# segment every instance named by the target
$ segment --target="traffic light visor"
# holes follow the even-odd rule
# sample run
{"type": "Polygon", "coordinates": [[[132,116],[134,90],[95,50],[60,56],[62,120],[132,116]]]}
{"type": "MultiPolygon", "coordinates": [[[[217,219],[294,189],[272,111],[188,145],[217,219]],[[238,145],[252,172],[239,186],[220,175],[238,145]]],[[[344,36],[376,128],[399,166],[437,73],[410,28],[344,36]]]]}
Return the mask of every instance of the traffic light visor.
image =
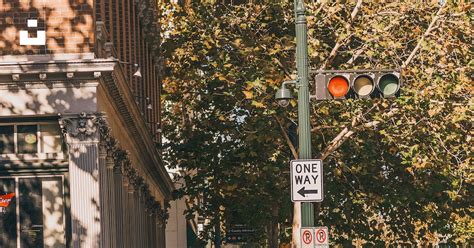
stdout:
{"type": "Polygon", "coordinates": [[[328,90],[332,96],[337,98],[345,96],[349,90],[349,83],[347,79],[345,77],[341,76],[335,76],[329,81],[328,86],[327,85],[328,90]]]}
{"type": "Polygon", "coordinates": [[[385,96],[391,96],[395,94],[399,89],[399,78],[392,74],[385,74],[380,78],[378,86],[381,93],[385,96]]]}

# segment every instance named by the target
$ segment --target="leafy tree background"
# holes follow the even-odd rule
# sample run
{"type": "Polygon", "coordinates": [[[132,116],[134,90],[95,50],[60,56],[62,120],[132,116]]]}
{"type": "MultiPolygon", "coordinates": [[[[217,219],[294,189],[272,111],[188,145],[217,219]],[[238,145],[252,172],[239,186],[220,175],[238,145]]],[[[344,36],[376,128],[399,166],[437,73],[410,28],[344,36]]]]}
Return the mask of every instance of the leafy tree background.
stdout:
{"type": "MultiPolygon", "coordinates": [[[[472,153],[473,65],[472,3],[421,2],[413,1],[400,3],[307,1],[310,66],[315,69],[402,68],[403,84],[401,96],[395,99],[378,99],[311,102],[313,156],[325,159],[325,201],[315,207],[321,212],[316,217],[316,224],[330,226],[332,243],[343,245],[433,244],[444,243],[468,244],[474,242],[472,153]]],[[[272,97],[283,81],[295,77],[294,19],[292,1],[261,1],[206,1],[178,4],[160,3],[166,74],[163,87],[164,129],[165,145],[162,152],[169,166],[183,169],[186,186],[177,192],[178,197],[188,194],[195,203],[187,214],[208,218],[202,238],[219,242],[230,222],[244,224],[256,229],[253,240],[272,247],[290,241],[292,213],[289,191],[288,160],[295,156],[296,146],[292,129],[297,119],[295,100],[286,110],[279,107],[272,97]]]]}

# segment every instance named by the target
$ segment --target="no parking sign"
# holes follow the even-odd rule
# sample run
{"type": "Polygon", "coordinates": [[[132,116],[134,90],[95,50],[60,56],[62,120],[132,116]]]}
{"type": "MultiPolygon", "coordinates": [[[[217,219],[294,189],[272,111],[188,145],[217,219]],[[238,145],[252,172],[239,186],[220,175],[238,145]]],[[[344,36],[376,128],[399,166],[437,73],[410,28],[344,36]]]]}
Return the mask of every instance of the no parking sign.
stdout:
{"type": "Polygon", "coordinates": [[[317,227],[313,230],[315,230],[314,235],[315,243],[315,247],[329,247],[328,228],[326,227],[317,227]]]}
{"type": "Polygon", "coordinates": [[[312,227],[308,227],[306,228],[301,228],[301,247],[304,248],[314,248],[314,228],[312,227]]]}
{"type": "Polygon", "coordinates": [[[328,228],[326,227],[305,227],[300,229],[300,239],[301,247],[304,248],[322,248],[329,247],[329,237],[328,228]]]}

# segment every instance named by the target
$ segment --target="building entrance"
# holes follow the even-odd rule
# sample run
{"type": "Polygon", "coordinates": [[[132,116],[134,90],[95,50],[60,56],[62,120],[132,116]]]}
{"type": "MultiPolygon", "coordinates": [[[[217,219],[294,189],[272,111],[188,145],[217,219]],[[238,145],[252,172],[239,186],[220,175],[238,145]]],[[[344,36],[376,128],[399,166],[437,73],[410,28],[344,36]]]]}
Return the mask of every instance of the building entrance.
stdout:
{"type": "Polygon", "coordinates": [[[64,192],[63,188],[64,182],[64,176],[20,176],[0,177],[0,197],[10,194],[9,197],[0,198],[0,203],[3,203],[0,215],[0,247],[9,248],[20,248],[52,247],[57,248],[62,247],[66,247],[64,192]]]}

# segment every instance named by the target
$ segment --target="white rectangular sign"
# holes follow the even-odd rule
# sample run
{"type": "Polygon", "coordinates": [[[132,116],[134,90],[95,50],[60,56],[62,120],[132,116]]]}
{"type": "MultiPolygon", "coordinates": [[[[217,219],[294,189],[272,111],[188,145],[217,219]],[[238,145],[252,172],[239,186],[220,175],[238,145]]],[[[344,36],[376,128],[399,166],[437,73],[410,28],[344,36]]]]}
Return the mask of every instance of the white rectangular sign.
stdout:
{"type": "Polygon", "coordinates": [[[319,248],[324,247],[329,247],[329,237],[328,228],[326,227],[315,227],[314,230],[314,239],[315,247],[319,248]]]}
{"type": "Polygon", "coordinates": [[[322,160],[318,159],[313,159],[311,160],[293,160],[290,162],[291,190],[291,198],[293,202],[319,202],[323,201],[323,169],[322,160]]]}

